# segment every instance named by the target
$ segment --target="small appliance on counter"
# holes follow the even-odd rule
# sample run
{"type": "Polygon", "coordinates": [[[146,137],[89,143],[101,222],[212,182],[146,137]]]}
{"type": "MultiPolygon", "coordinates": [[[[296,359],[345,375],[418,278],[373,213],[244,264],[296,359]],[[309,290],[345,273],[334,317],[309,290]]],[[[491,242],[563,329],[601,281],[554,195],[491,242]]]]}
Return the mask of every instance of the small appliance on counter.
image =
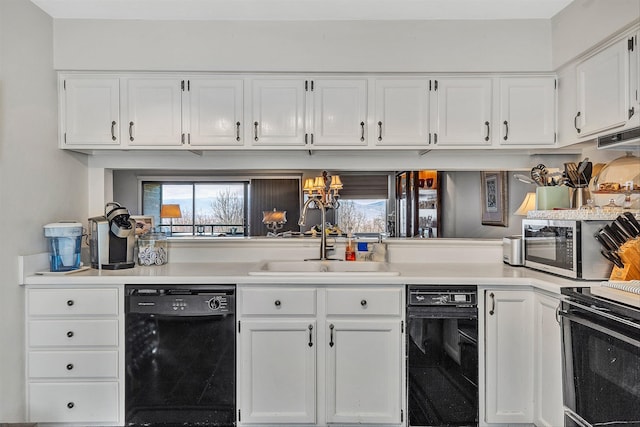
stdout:
{"type": "Polygon", "coordinates": [[[48,241],[50,268],[50,272],[65,272],[79,269],[81,262],[81,250],[82,224],[77,222],[62,222],[48,224],[44,226],[44,234],[48,241]]]}
{"type": "Polygon", "coordinates": [[[89,218],[90,240],[90,256],[92,268],[114,270],[130,268],[134,268],[135,231],[136,225],[135,220],[131,219],[128,209],[115,202],[109,202],[105,207],[105,216],[89,218]]]}
{"type": "Polygon", "coordinates": [[[510,265],[515,266],[524,266],[523,251],[523,240],[521,235],[513,235],[511,236],[507,236],[503,238],[503,262],[510,265]]]}

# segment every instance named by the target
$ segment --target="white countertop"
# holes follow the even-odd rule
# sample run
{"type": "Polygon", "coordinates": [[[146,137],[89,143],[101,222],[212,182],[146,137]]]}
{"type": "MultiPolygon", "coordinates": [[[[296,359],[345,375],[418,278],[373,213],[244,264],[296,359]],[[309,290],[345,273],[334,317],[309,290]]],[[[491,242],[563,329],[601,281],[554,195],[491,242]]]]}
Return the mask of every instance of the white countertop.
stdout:
{"type": "Polygon", "coordinates": [[[321,273],[309,273],[260,276],[252,276],[247,273],[259,270],[262,262],[214,262],[206,263],[169,263],[163,266],[137,267],[117,271],[91,269],[75,273],[62,275],[30,275],[25,278],[24,285],[47,285],[51,284],[68,285],[159,284],[317,284],[358,284],[379,285],[402,284],[472,284],[490,286],[531,286],[554,293],[559,293],[561,287],[574,286],[583,284],[587,285],[593,282],[575,281],[554,276],[522,267],[514,267],[501,263],[389,263],[389,270],[401,272],[396,276],[360,275],[356,273],[329,275],[321,273]]]}

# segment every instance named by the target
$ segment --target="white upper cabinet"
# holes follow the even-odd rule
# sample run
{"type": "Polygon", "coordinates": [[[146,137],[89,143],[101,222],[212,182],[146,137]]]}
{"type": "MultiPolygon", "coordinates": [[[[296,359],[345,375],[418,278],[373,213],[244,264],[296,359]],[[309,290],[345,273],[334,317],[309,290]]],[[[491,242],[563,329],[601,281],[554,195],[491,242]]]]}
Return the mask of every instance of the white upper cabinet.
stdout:
{"type": "Polygon", "coordinates": [[[177,78],[162,78],[144,77],[127,79],[127,95],[123,110],[123,118],[125,122],[121,129],[122,136],[130,146],[180,146],[185,142],[182,127],[182,99],[184,80],[177,78]]]}
{"type": "Polygon", "coordinates": [[[120,82],[119,77],[90,75],[82,76],[61,76],[61,86],[60,105],[61,109],[60,144],[61,148],[83,146],[104,148],[117,147],[120,143],[120,82]]]}
{"type": "Polygon", "coordinates": [[[371,135],[376,145],[385,146],[423,146],[428,144],[430,136],[429,85],[429,80],[423,79],[405,78],[407,79],[376,79],[375,84],[375,114],[374,118],[375,134],[371,135]]]}
{"type": "Polygon", "coordinates": [[[550,145],[555,143],[555,129],[556,81],[554,77],[504,77],[499,80],[499,107],[498,120],[493,130],[500,144],[505,145],[513,144],[522,145],[550,145]]]}
{"type": "Polygon", "coordinates": [[[254,146],[266,145],[273,146],[305,146],[306,96],[305,83],[309,83],[303,79],[253,79],[252,84],[251,101],[251,121],[250,125],[252,142],[254,146]]]}
{"type": "Polygon", "coordinates": [[[313,105],[313,113],[308,116],[313,118],[310,129],[312,146],[352,146],[367,145],[366,129],[368,116],[367,111],[367,83],[366,79],[343,80],[339,79],[316,79],[311,81],[313,105]]]}
{"type": "Polygon", "coordinates": [[[188,100],[185,110],[185,126],[187,134],[187,143],[191,146],[243,146],[243,79],[211,78],[192,78],[187,81],[188,100]]]}
{"type": "Polygon", "coordinates": [[[492,78],[441,78],[433,81],[432,94],[435,98],[435,105],[433,113],[435,117],[432,140],[433,144],[440,147],[460,145],[477,146],[490,146],[492,136],[491,132],[492,114],[492,78]]]}
{"type": "Polygon", "coordinates": [[[630,88],[630,51],[629,39],[624,38],[578,64],[576,68],[577,90],[577,111],[574,120],[574,126],[579,137],[590,135],[609,129],[624,125],[629,118],[630,110],[629,94],[630,88]]]}

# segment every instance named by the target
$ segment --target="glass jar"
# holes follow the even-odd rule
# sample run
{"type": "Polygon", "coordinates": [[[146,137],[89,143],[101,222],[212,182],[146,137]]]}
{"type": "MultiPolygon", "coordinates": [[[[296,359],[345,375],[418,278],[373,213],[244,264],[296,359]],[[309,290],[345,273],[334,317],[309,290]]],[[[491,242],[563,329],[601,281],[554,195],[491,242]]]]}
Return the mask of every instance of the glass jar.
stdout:
{"type": "Polygon", "coordinates": [[[168,244],[166,235],[158,232],[150,232],[138,237],[138,266],[165,265],[168,261],[168,244]]]}

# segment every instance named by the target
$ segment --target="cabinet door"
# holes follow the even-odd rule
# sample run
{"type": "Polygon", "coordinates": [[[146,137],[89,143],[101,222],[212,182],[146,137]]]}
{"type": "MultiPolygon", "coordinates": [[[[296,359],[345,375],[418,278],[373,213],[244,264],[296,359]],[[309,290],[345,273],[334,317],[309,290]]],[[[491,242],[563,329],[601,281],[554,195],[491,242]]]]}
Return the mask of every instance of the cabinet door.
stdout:
{"type": "Polygon", "coordinates": [[[495,127],[495,131],[498,132],[500,145],[550,145],[555,143],[555,93],[555,77],[543,77],[535,78],[500,78],[500,97],[498,122],[495,127]]]}
{"type": "Polygon", "coordinates": [[[462,145],[474,146],[491,144],[491,134],[492,82],[491,78],[450,78],[434,80],[432,86],[432,94],[435,94],[435,111],[433,143],[439,146],[462,145]]]}
{"type": "Polygon", "coordinates": [[[401,422],[401,381],[402,375],[400,319],[370,321],[328,320],[326,324],[327,386],[327,423],[337,423],[397,424],[401,422]]]}
{"type": "Polygon", "coordinates": [[[429,80],[407,79],[396,80],[378,79],[375,84],[375,126],[376,132],[374,136],[377,145],[412,145],[428,145],[430,128],[429,123],[430,114],[429,109],[429,80]]]}
{"type": "Polygon", "coordinates": [[[127,140],[129,146],[180,146],[183,140],[182,127],[182,93],[183,81],[176,78],[149,78],[145,79],[128,79],[127,87],[126,113],[123,115],[125,122],[122,128],[123,139],[127,140]]]}
{"type": "Polygon", "coordinates": [[[119,79],[111,77],[77,77],[65,77],[62,83],[61,105],[62,119],[62,128],[61,143],[62,147],[77,146],[116,146],[120,144],[119,131],[120,127],[119,88],[119,79]]]}
{"type": "Polygon", "coordinates": [[[239,79],[213,79],[197,78],[188,80],[189,107],[187,121],[188,143],[192,146],[239,146],[243,144],[242,134],[243,88],[243,81],[239,79]]]}
{"type": "Polygon", "coordinates": [[[585,136],[625,124],[628,118],[629,102],[629,59],[628,42],[626,38],[621,40],[577,65],[576,69],[577,77],[577,115],[575,119],[576,130],[579,136],[585,136]]]}
{"type": "Polygon", "coordinates": [[[242,321],[240,335],[241,349],[239,373],[241,389],[239,406],[242,423],[315,423],[316,419],[315,407],[316,397],[316,328],[315,320],[283,320],[261,321],[242,321]]]}
{"type": "Polygon", "coordinates": [[[254,145],[293,146],[305,146],[305,114],[306,108],[305,81],[300,79],[285,79],[261,80],[252,81],[252,110],[251,135],[254,145]]]}
{"type": "Polygon", "coordinates": [[[536,407],[534,419],[535,426],[546,426],[550,427],[564,425],[562,386],[561,328],[556,311],[560,303],[558,299],[537,292],[535,299],[535,334],[535,371],[534,386],[536,407]]]}
{"type": "Polygon", "coordinates": [[[485,328],[486,332],[485,343],[486,372],[485,377],[486,423],[531,423],[533,419],[533,302],[533,294],[528,291],[492,291],[486,291],[485,328]]]}
{"type": "Polygon", "coordinates": [[[354,80],[313,80],[313,140],[309,141],[316,146],[359,146],[367,144],[366,134],[367,114],[367,81],[363,79],[354,80]]]}

